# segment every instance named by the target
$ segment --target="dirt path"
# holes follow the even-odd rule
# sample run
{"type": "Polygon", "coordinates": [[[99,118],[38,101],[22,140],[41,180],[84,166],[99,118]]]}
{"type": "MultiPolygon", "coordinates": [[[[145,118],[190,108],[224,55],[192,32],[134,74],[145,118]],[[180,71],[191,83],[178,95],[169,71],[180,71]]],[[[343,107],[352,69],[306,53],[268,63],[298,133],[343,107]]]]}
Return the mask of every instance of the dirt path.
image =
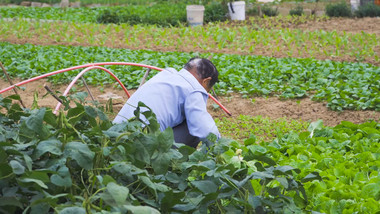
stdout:
{"type": "MultiPolygon", "coordinates": [[[[221,103],[234,115],[231,117],[236,117],[241,114],[245,115],[256,116],[260,115],[265,117],[269,117],[274,119],[284,117],[311,122],[319,119],[323,120],[325,125],[334,126],[338,124],[342,121],[350,121],[356,123],[361,123],[371,119],[380,120],[380,112],[370,111],[350,111],[336,112],[327,109],[325,103],[314,102],[307,98],[299,100],[281,100],[275,97],[264,98],[262,97],[243,98],[237,93],[226,96],[219,97],[221,103]]],[[[54,91],[58,91],[62,92],[66,89],[67,85],[54,86],[44,80],[40,80],[24,85],[25,91],[18,90],[23,101],[30,108],[33,102],[34,93],[37,92],[39,96],[38,102],[40,106],[55,108],[57,102],[51,95],[43,96],[47,93],[43,86],[46,84],[54,91]]],[[[106,87],[102,90],[90,85],[90,89],[96,99],[102,102],[106,101],[100,97],[107,95],[115,96],[120,98],[114,99],[114,108],[115,112],[119,111],[127,99],[126,95],[122,90],[116,89],[111,86],[106,87]]],[[[210,99],[208,103],[210,113],[215,117],[229,117],[219,108],[215,109],[212,104],[215,104],[210,99]]],[[[2,89],[8,86],[9,83],[0,78],[0,88],[2,89]]],[[[76,87],[76,91],[86,91],[84,88],[76,87]]],[[[4,96],[13,94],[13,90],[2,95],[4,96]]],[[[13,83],[18,83],[15,79],[13,83]]]]}

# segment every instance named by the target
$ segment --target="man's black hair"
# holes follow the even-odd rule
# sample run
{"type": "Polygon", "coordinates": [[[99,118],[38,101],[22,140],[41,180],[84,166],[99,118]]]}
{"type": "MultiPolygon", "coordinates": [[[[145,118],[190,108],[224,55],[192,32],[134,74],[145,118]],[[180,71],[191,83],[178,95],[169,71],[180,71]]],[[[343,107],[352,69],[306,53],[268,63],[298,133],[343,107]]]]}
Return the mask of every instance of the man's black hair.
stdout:
{"type": "Polygon", "coordinates": [[[190,70],[194,68],[195,66],[197,74],[203,79],[206,78],[211,77],[211,79],[209,85],[211,88],[218,80],[218,76],[219,74],[215,66],[210,60],[203,58],[197,57],[193,57],[186,63],[184,67],[186,70],[190,70]]]}

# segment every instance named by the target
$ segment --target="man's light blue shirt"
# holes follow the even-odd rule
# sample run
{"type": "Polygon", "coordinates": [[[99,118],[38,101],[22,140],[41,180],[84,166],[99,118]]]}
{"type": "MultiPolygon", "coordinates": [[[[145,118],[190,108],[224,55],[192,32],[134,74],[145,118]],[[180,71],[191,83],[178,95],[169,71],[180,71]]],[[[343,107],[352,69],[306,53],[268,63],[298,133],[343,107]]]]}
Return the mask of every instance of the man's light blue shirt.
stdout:
{"type": "Polygon", "coordinates": [[[206,138],[211,132],[220,138],[220,134],[211,115],[207,111],[207,106],[208,93],[198,81],[191,73],[184,69],[178,72],[172,68],[167,68],[157,74],[142,86],[131,96],[113,121],[115,123],[120,123],[134,117],[133,113],[139,101],[143,102],[146,105],[156,114],[159,123],[161,132],[168,127],[174,127],[180,124],[186,119],[189,131],[190,134],[201,139],[206,138]]]}

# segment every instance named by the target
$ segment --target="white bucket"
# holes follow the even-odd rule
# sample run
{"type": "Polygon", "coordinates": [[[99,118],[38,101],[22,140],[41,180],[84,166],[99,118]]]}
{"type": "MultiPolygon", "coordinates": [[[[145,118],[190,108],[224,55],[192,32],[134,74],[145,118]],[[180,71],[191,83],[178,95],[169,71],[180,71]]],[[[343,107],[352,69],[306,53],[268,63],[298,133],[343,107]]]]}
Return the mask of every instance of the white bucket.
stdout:
{"type": "Polygon", "coordinates": [[[231,17],[231,20],[245,20],[245,1],[235,1],[237,2],[233,2],[227,3],[228,8],[230,17],[231,17]]]}
{"type": "Polygon", "coordinates": [[[187,20],[190,26],[194,26],[203,25],[204,10],[205,10],[204,6],[202,5],[188,5],[186,6],[187,16],[187,20]]]}
{"type": "Polygon", "coordinates": [[[358,0],[350,0],[351,7],[352,11],[354,11],[358,10],[358,8],[360,5],[360,1],[358,0]]]}

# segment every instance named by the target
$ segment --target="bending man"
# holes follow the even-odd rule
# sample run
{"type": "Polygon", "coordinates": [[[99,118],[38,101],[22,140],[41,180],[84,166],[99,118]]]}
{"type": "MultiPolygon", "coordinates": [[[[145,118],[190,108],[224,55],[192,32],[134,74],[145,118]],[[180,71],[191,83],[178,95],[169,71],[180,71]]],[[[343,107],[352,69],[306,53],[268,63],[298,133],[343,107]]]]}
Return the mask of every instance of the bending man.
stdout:
{"type": "Polygon", "coordinates": [[[146,105],[156,114],[160,129],[162,131],[169,127],[173,128],[175,142],[182,143],[195,148],[201,140],[205,140],[207,136],[211,133],[215,134],[219,139],[220,134],[211,115],[207,111],[206,107],[208,96],[208,92],[218,80],[218,71],[211,61],[203,58],[195,57],[188,61],[182,70],[178,71],[172,68],[168,68],[158,73],[137,90],[128,100],[116,117],[113,122],[120,123],[134,117],[133,113],[139,101],[143,102],[146,105]]]}

